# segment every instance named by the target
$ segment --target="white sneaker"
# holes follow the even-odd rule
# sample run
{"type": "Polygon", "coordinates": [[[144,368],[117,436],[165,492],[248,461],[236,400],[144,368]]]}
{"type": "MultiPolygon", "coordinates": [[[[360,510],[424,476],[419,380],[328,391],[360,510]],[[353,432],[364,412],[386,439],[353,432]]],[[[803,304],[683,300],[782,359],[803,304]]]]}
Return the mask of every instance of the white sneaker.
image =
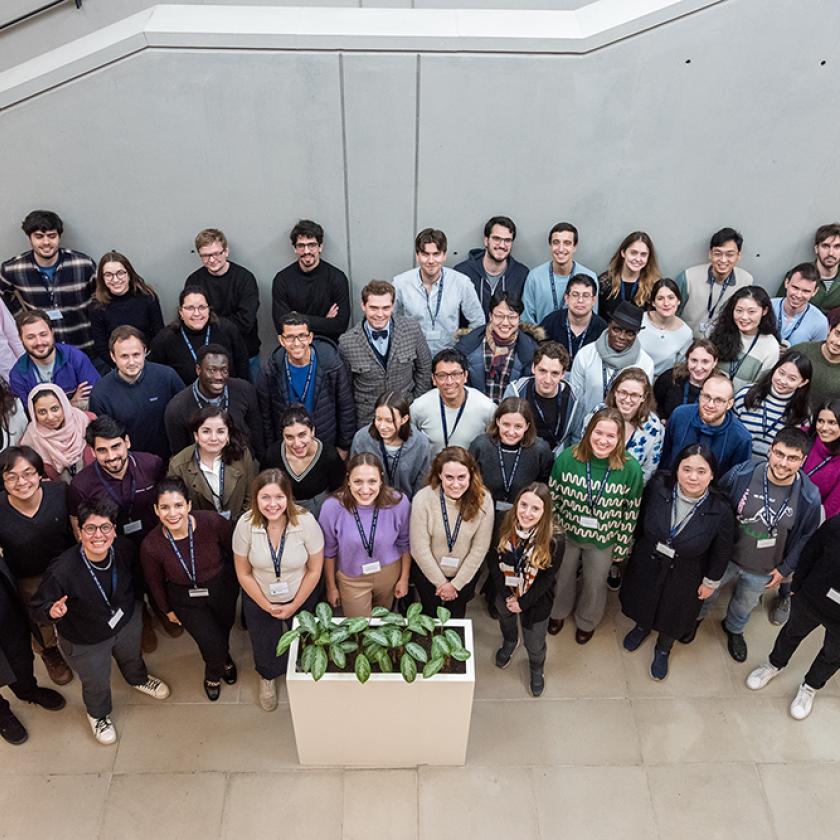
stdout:
{"type": "Polygon", "coordinates": [[[277,700],[276,681],[273,679],[265,679],[260,677],[259,696],[259,703],[262,709],[268,712],[275,710],[277,706],[277,700]]]}
{"type": "Polygon", "coordinates": [[[746,677],[746,686],[752,690],[758,690],[764,687],[774,678],[780,673],[781,669],[777,668],[771,664],[767,663],[756,668],[746,677]]]}
{"type": "Polygon", "coordinates": [[[115,743],[117,739],[117,732],[109,716],[107,715],[101,718],[94,718],[87,714],[88,720],[92,731],[96,739],[100,744],[107,745],[111,745],[115,743]]]}
{"type": "Polygon", "coordinates": [[[803,720],[811,713],[815,696],[816,690],[805,683],[802,683],[799,688],[795,697],[790,706],[790,713],[793,718],[797,720],[803,720]]]}
{"type": "Polygon", "coordinates": [[[158,678],[148,674],[146,683],[132,686],[137,690],[155,699],[164,699],[168,697],[170,693],[168,685],[158,678]]]}

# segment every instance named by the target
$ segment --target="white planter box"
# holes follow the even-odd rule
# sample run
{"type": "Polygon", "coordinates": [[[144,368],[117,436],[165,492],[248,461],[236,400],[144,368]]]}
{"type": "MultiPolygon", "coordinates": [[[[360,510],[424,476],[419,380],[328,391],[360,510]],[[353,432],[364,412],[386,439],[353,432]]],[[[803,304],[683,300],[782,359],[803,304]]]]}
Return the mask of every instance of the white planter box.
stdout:
{"type": "Polygon", "coordinates": [[[465,674],[438,674],[427,680],[420,673],[414,683],[406,683],[399,673],[385,674],[373,673],[366,684],[360,684],[353,673],[326,674],[316,683],[309,674],[295,672],[298,655],[298,639],[290,646],[286,682],[299,760],[302,765],[358,767],[414,767],[420,765],[461,765],[465,763],[475,683],[475,657],[471,620],[452,620],[445,626],[464,628],[464,645],[473,655],[465,663],[465,674]]]}

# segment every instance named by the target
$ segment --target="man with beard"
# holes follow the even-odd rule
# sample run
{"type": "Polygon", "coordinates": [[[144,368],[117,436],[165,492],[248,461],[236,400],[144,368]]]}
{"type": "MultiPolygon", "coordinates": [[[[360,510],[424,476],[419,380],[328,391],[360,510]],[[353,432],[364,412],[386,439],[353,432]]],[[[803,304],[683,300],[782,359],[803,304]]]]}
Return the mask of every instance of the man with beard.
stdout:
{"type": "MultiPolygon", "coordinates": [[[[815,260],[814,265],[819,278],[816,293],[811,300],[812,304],[820,309],[827,315],[831,310],[840,306],[840,251],[840,221],[819,226],[815,234],[814,241],[815,260]]],[[[777,296],[784,297],[786,282],[777,290],[777,296]]]]}

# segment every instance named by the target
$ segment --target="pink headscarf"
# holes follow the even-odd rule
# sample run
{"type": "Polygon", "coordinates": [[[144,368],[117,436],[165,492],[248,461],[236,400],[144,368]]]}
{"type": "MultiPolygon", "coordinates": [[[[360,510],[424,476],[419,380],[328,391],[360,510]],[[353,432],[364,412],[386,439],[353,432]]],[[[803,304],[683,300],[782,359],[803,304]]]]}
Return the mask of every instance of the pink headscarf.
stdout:
{"type": "Polygon", "coordinates": [[[79,462],[86,447],[85,432],[90,420],[85,412],[71,405],[62,388],[52,383],[36,385],[29,393],[27,403],[31,420],[19,443],[31,446],[42,458],[46,464],[52,465],[59,473],[79,462]],[[64,424],[58,430],[52,430],[37,422],[33,402],[33,396],[46,390],[50,391],[60,403],[64,414],[64,424]]]}

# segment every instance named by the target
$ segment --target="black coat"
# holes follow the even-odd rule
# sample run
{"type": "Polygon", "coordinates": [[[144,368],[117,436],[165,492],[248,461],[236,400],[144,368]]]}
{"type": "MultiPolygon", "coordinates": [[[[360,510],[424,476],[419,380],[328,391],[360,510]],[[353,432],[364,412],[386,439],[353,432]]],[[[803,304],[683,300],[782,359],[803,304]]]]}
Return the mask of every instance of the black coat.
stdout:
{"type": "Polygon", "coordinates": [[[645,490],[636,533],[634,548],[624,575],[620,595],[622,611],[643,628],[655,630],[678,639],[693,629],[702,604],[696,593],[704,578],[720,581],[732,555],[736,525],[735,515],[727,498],[713,490],[672,542],[676,554],[672,559],[656,551],[657,543],[666,541],[671,527],[671,506],[672,492],[665,482],[665,475],[656,475],[645,490]]]}
{"type": "Polygon", "coordinates": [[[12,664],[15,655],[22,647],[28,652],[31,648],[29,619],[24,606],[19,599],[17,588],[12,575],[4,559],[0,555],[0,584],[6,591],[7,597],[1,599],[9,606],[10,614],[0,613],[0,626],[4,627],[8,635],[0,640],[0,686],[9,685],[17,680],[12,664]]]}
{"type": "MultiPolygon", "coordinates": [[[[552,565],[545,569],[539,570],[531,586],[525,594],[520,597],[519,602],[521,609],[520,619],[523,627],[530,628],[533,624],[549,619],[556,593],[556,579],[560,563],[559,559],[562,555],[562,545],[558,551],[558,545],[552,545],[552,565]]],[[[487,561],[488,571],[494,583],[496,593],[509,593],[505,586],[504,577],[499,564],[500,557],[497,551],[494,547],[487,555],[487,561]]]]}

